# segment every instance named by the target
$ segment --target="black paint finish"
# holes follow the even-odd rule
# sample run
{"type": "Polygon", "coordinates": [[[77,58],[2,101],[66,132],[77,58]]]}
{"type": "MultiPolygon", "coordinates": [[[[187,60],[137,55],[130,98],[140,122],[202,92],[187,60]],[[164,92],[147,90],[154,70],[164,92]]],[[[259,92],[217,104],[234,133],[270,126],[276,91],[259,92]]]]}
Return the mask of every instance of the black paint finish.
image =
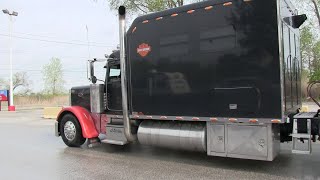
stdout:
{"type": "Polygon", "coordinates": [[[135,20],[128,32],[128,59],[131,94],[131,111],[145,114],[154,115],[189,116],[214,117],[232,117],[281,118],[281,91],[279,50],[276,0],[258,0],[247,2],[240,0],[234,0],[232,5],[226,6],[222,5],[227,1],[216,0],[214,1],[207,1],[140,17],[135,20]],[[137,53],[137,48],[144,43],[151,45],[151,50],[147,56],[143,57],[137,53]],[[213,6],[208,11],[204,8],[209,6],[213,6]],[[186,13],[190,10],[196,10],[192,13],[186,13]],[[170,16],[176,12],[178,16],[170,16]],[[149,23],[141,23],[147,19],[149,23]],[[162,16],[160,20],[155,19],[162,16]]]}
{"type": "Polygon", "coordinates": [[[90,112],[91,112],[90,101],[90,86],[83,86],[79,87],[75,87],[71,88],[71,106],[80,106],[86,109],[90,112]]]}

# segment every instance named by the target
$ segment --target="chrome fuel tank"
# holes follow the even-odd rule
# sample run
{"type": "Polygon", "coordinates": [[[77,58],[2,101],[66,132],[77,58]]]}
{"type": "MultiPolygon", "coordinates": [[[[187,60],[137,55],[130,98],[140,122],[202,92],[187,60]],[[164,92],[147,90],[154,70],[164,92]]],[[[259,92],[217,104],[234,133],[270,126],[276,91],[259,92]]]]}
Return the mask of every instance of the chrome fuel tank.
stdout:
{"type": "Polygon", "coordinates": [[[179,149],[191,151],[195,151],[206,152],[206,124],[201,122],[188,122],[166,121],[160,121],[144,120],[140,125],[138,129],[138,139],[141,144],[162,147],[175,149],[179,149]]]}

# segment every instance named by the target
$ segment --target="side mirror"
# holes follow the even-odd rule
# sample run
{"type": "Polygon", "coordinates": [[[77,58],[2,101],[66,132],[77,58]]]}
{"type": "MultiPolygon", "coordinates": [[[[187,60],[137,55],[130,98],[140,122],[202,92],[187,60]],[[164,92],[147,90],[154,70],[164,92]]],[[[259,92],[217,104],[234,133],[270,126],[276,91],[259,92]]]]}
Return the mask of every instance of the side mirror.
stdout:
{"type": "Polygon", "coordinates": [[[89,80],[94,84],[97,82],[97,79],[94,74],[94,64],[96,60],[96,59],[92,60],[89,60],[88,62],[89,66],[87,70],[87,75],[89,80]]]}
{"type": "Polygon", "coordinates": [[[307,19],[307,18],[306,14],[301,14],[303,15],[299,15],[293,16],[293,21],[292,19],[293,23],[293,27],[296,28],[300,28],[300,27],[307,19]]]}
{"type": "Polygon", "coordinates": [[[303,15],[297,15],[289,17],[285,17],[284,20],[286,23],[294,28],[300,28],[300,27],[307,19],[307,18],[306,14],[301,14],[303,15]]]}

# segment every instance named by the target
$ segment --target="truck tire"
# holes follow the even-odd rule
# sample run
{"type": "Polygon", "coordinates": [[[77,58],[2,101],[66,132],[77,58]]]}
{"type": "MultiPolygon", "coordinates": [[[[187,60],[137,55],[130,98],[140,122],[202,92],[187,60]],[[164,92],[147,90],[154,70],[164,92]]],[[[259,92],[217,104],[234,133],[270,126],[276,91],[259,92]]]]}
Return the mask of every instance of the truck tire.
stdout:
{"type": "Polygon", "coordinates": [[[77,119],[74,115],[70,114],[67,114],[63,116],[60,123],[60,133],[63,140],[66,145],[70,147],[79,147],[84,144],[84,143],[86,140],[83,136],[81,127],[77,119]]]}

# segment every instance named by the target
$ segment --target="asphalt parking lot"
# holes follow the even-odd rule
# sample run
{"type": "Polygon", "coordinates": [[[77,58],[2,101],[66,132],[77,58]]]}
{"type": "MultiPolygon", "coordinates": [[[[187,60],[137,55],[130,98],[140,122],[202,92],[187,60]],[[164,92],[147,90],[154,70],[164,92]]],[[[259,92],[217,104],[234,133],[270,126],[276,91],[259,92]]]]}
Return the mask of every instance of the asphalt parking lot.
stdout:
{"type": "Polygon", "coordinates": [[[281,154],[272,162],[268,162],[248,160],[214,157],[209,157],[201,153],[194,153],[155,148],[133,144],[123,147],[103,144],[94,148],[88,148],[84,146],[81,148],[72,148],[66,147],[61,139],[54,136],[54,120],[42,119],[42,110],[25,110],[27,111],[9,112],[0,112],[0,136],[2,136],[0,154],[0,179],[115,179],[229,179],[311,179],[320,179],[320,143],[313,144],[313,155],[301,155],[291,154],[290,149],[290,144],[283,144],[281,147],[281,154]]]}

